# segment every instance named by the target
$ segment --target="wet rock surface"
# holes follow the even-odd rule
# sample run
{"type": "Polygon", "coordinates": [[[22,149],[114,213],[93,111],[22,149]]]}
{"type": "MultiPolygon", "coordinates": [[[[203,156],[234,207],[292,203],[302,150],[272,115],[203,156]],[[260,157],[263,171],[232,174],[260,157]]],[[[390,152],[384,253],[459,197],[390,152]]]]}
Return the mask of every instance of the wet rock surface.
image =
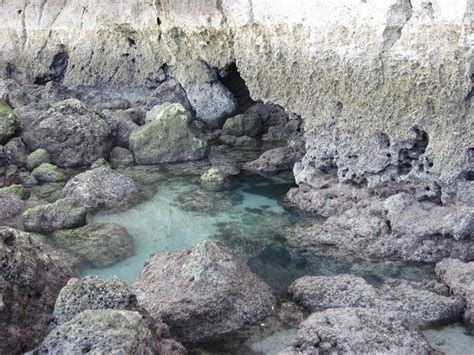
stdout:
{"type": "Polygon", "coordinates": [[[193,342],[220,335],[236,330],[249,323],[253,323],[271,314],[275,305],[275,300],[268,286],[249,270],[248,266],[227,249],[210,242],[204,242],[192,249],[174,253],[165,252],[157,254],[148,261],[133,287],[140,304],[156,319],[160,319],[170,327],[170,332],[178,341],[193,342]]]}
{"type": "Polygon", "coordinates": [[[61,289],[72,275],[64,266],[57,262],[52,260],[42,247],[34,242],[29,234],[15,229],[0,227],[0,260],[2,264],[0,271],[0,323],[2,331],[0,333],[0,353],[17,353],[27,351],[37,344],[48,330],[49,323],[52,319],[54,303],[61,289]]]}
{"type": "Polygon", "coordinates": [[[133,240],[124,227],[116,224],[107,224],[89,224],[83,227],[74,229],[54,231],[48,238],[52,244],[56,247],[67,251],[78,256],[83,263],[98,267],[102,267],[114,264],[133,254],[134,250],[133,240]]]}
{"type": "Polygon", "coordinates": [[[130,205],[139,198],[140,193],[139,188],[135,182],[127,177],[113,170],[106,167],[99,167],[80,174],[69,180],[63,190],[63,196],[75,199],[79,205],[89,210],[122,208],[130,205]]]}

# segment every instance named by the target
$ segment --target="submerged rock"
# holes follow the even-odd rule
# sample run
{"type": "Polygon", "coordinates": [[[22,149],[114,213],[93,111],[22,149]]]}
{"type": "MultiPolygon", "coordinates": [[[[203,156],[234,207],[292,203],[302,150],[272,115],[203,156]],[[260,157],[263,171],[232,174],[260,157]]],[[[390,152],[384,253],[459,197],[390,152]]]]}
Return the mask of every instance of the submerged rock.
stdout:
{"type": "Polygon", "coordinates": [[[55,328],[43,341],[39,347],[31,354],[80,354],[84,353],[99,354],[159,354],[159,348],[158,339],[147,326],[141,314],[137,312],[131,311],[102,309],[98,310],[87,310],[78,314],[77,316],[55,328]]]}
{"type": "Polygon", "coordinates": [[[221,191],[229,188],[231,184],[229,177],[221,172],[220,168],[211,168],[201,175],[198,181],[201,186],[205,189],[209,191],[221,191]]]}
{"type": "Polygon", "coordinates": [[[48,152],[45,150],[40,148],[36,150],[27,156],[26,161],[26,165],[27,169],[32,170],[36,168],[42,164],[43,163],[50,163],[51,159],[48,152]]]}
{"type": "Polygon", "coordinates": [[[108,280],[103,280],[96,277],[88,276],[82,279],[71,278],[61,291],[56,301],[53,312],[56,324],[60,325],[70,320],[80,313],[86,310],[109,309],[139,311],[137,299],[128,286],[123,282],[116,278],[108,280]]]}
{"type": "Polygon", "coordinates": [[[453,259],[446,259],[436,264],[436,272],[438,280],[448,286],[453,295],[462,299],[466,304],[466,309],[464,318],[466,323],[469,325],[472,333],[474,333],[474,262],[469,262],[465,263],[459,260],[453,259]]]}
{"type": "Polygon", "coordinates": [[[78,256],[86,264],[96,267],[103,267],[112,265],[126,258],[134,253],[134,248],[133,239],[124,227],[116,224],[89,224],[83,227],[73,229],[56,231],[48,237],[56,247],[62,248],[78,256]]]}
{"type": "Polygon", "coordinates": [[[233,207],[242,203],[243,198],[242,194],[232,191],[209,191],[201,189],[193,189],[191,190],[185,191],[177,195],[174,205],[184,210],[209,214],[218,213],[232,209],[233,207]]]}
{"type": "Polygon", "coordinates": [[[71,197],[75,199],[79,205],[89,210],[104,209],[111,209],[125,207],[130,205],[138,199],[140,192],[136,183],[127,177],[113,170],[106,167],[98,167],[75,176],[67,183],[63,190],[64,197],[71,197]]]}
{"type": "Polygon", "coordinates": [[[52,164],[48,163],[42,163],[37,167],[33,170],[31,174],[37,181],[45,183],[65,181],[67,178],[64,173],[60,171],[58,167],[52,164]]]}
{"type": "Polygon", "coordinates": [[[263,128],[262,122],[260,116],[253,114],[239,114],[239,115],[229,118],[225,122],[223,126],[223,133],[227,135],[236,136],[238,137],[243,136],[255,137],[261,133],[263,128]]]}
{"type": "Polygon", "coordinates": [[[275,305],[275,300],[268,285],[251,272],[248,266],[227,249],[210,242],[204,242],[192,249],[173,253],[163,252],[156,255],[148,261],[133,287],[140,304],[156,319],[160,319],[170,327],[171,334],[179,340],[185,342],[194,342],[220,335],[236,330],[249,323],[253,323],[271,314],[275,305]]]}
{"type": "Polygon", "coordinates": [[[34,347],[41,338],[48,330],[48,326],[51,320],[55,300],[61,289],[72,275],[64,266],[57,262],[52,260],[40,245],[34,242],[28,233],[5,227],[0,227],[0,259],[2,264],[0,271],[0,353],[5,354],[21,353],[34,347]]]}
{"type": "Polygon", "coordinates": [[[86,209],[82,207],[78,207],[74,199],[67,198],[57,200],[53,203],[34,207],[26,210],[23,214],[23,222],[25,230],[33,232],[49,232],[60,229],[65,229],[79,227],[86,224],[86,209]]]}
{"type": "Polygon", "coordinates": [[[192,125],[193,120],[190,112],[185,109],[179,104],[164,104],[157,109],[152,116],[147,116],[149,122],[142,127],[137,128],[131,133],[129,145],[135,156],[135,161],[139,164],[154,164],[186,161],[203,159],[207,153],[207,142],[200,132],[192,125]]]}
{"type": "Polygon", "coordinates": [[[64,101],[53,104],[51,108],[43,115],[27,126],[25,130],[22,134],[22,138],[31,150],[42,148],[48,151],[54,164],[65,167],[80,166],[89,165],[98,158],[108,156],[112,145],[112,131],[102,115],[90,109],[83,103],[75,99],[69,99],[64,101]]]}
{"type": "Polygon", "coordinates": [[[287,355],[329,353],[348,353],[413,354],[430,354],[434,351],[429,345],[420,332],[408,328],[404,321],[399,319],[396,312],[381,312],[377,309],[367,308],[340,308],[336,309],[329,309],[322,312],[313,313],[308,319],[301,323],[292,348],[281,353],[287,355]]]}
{"type": "Polygon", "coordinates": [[[0,98],[0,144],[5,144],[15,133],[18,130],[19,126],[14,113],[10,106],[4,100],[0,98]]]}

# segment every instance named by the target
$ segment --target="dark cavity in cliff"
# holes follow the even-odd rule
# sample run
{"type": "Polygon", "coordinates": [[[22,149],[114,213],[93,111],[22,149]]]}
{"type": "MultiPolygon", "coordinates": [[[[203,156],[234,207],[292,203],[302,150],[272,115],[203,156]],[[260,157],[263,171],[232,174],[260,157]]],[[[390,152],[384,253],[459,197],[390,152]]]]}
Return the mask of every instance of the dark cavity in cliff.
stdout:
{"type": "Polygon", "coordinates": [[[235,63],[232,63],[224,69],[219,72],[220,80],[224,86],[226,86],[236,99],[239,111],[244,111],[255,103],[251,98],[250,93],[246,84],[244,80],[241,76],[235,63]]]}
{"type": "Polygon", "coordinates": [[[69,60],[69,56],[63,47],[53,58],[51,65],[49,67],[49,71],[46,73],[37,77],[34,82],[35,84],[42,85],[46,85],[49,81],[57,82],[61,82],[64,78],[68,66],[69,60]]]}

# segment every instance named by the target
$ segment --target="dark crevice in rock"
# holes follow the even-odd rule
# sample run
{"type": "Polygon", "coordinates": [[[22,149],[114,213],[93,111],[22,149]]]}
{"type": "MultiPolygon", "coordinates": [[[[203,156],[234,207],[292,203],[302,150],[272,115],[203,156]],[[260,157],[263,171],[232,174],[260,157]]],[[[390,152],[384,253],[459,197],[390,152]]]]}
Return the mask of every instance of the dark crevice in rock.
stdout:
{"type": "Polygon", "coordinates": [[[246,84],[244,80],[241,76],[235,63],[232,63],[219,73],[220,80],[225,87],[232,93],[236,100],[238,108],[240,112],[244,111],[255,103],[251,98],[250,93],[246,84]]]}
{"type": "Polygon", "coordinates": [[[60,52],[55,55],[49,69],[48,73],[39,76],[35,79],[34,83],[38,85],[46,85],[49,81],[57,82],[61,82],[64,78],[68,65],[69,61],[69,56],[67,52],[62,48],[60,52]]]}
{"type": "Polygon", "coordinates": [[[413,129],[416,135],[415,139],[412,146],[407,148],[403,148],[399,150],[398,165],[398,170],[400,175],[406,175],[411,171],[412,167],[412,162],[416,160],[423,154],[424,154],[429,143],[429,139],[428,135],[425,131],[418,127],[414,127],[413,129]]]}

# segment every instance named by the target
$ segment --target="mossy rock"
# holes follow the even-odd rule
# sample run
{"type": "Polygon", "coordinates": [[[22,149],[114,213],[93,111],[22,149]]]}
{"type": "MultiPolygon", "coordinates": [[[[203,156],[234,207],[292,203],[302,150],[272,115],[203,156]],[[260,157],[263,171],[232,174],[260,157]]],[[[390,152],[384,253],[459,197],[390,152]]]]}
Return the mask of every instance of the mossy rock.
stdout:
{"type": "Polygon", "coordinates": [[[0,187],[0,191],[14,195],[24,200],[28,199],[30,195],[29,191],[22,185],[16,184],[14,184],[9,186],[1,188],[0,187]]]}
{"type": "Polygon", "coordinates": [[[6,101],[0,98],[0,144],[5,144],[10,138],[14,136],[19,127],[16,117],[13,111],[6,101]]]}
{"type": "Polygon", "coordinates": [[[43,163],[50,163],[51,161],[49,153],[44,149],[39,148],[27,156],[26,160],[26,164],[27,168],[31,171],[39,166],[43,163]]]}
{"type": "Polygon", "coordinates": [[[64,173],[60,171],[58,167],[52,164],[48,163],[42,163],[36,168],[32,171],[32,175],[40,182],[48,183],[51,182],[60,182],[66,180],[66,177],[64,173]]]}
{"type": "Polygon", "coordinates": [[[209,169],[203,174],[201,176],[198,181],[201,187],[209,191],[221,191],[231,188],[231,183],[230,178],[222,172],[219,168],[214,167],[209,169]]]}

